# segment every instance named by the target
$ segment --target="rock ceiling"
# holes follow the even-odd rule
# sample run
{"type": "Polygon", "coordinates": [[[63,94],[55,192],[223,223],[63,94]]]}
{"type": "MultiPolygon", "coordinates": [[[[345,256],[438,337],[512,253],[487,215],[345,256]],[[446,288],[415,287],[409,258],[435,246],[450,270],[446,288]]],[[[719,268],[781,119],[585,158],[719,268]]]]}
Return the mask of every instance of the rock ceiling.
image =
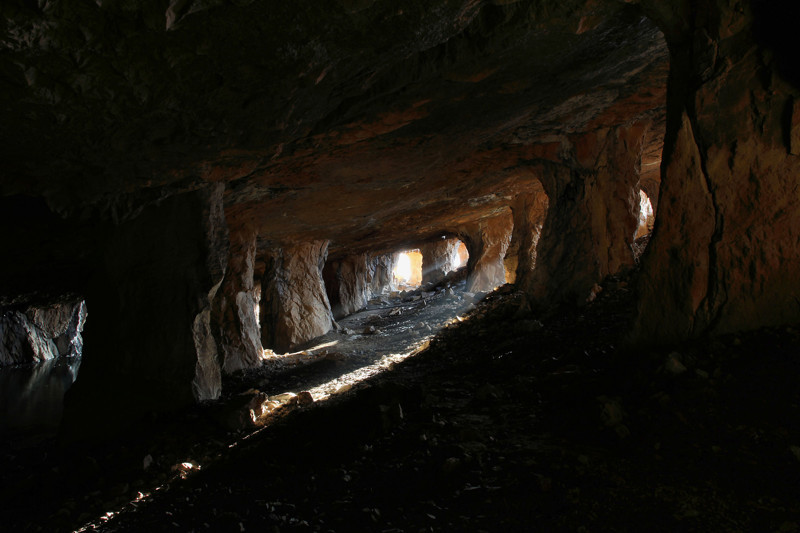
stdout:
{"type": "Polygon", "coordinates": [[[414,0],[398,2],[363,0],[269,2],[208,0],[63,2],[41,0],[4,2],[0,68],[2,123],[0,197],[19,195],[44,197],[52,210],[67,218],[125,218],[142,205],[212,182],[226,182],[226,213],[232,231],[243,224],[257,229],[262,247],[286,240],[332,239],[331,253],[396,247],[454,229],[459,223],[497,213],[536,176],[532,170],[539,160],[568,161],[570,146],[582,136],[634,120],[651,120],[655,124],[642,166],[657,175],[669,54],[660,31],[633,5],[593,0],[546,1],[414,0]]]}

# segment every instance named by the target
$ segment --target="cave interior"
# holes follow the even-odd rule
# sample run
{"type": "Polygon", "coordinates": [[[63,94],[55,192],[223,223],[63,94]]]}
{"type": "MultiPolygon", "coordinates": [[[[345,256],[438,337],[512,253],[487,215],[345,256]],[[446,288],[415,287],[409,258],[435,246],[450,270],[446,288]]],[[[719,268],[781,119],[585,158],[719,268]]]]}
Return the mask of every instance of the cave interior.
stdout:
{"type": "Polygon", "coordinates": [[[782,8],[765,0],[344,0],[328,1],[198,0],[122,1],[7,0],[0,8],[0,92],[3,101],[0,184],[0,379],[4,511],[17,530],[86,530],[463,531],[519,530],[800,531],[800,106],[800,70],[793,45],[799,7],[782,8]],[[310,368],[353,373],[373,353],[362,383],[321,387],[310,368]],[[28,415],[34,433],[16,434],[12,425],[28,415]]]}

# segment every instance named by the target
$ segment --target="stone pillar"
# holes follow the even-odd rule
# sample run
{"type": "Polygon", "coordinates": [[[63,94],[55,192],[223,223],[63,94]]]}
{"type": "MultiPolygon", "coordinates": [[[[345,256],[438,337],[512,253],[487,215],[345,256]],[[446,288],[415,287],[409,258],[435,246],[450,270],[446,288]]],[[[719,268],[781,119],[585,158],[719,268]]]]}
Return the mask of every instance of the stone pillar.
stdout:
{"type": "Polygon", "coordinates": [[[281,352],[287,351],[306,341],[327,333],[333,327],[333,319],[322,277],[322,272],[327,255],[328,241],[315,241],[290,245],[272,250],[267,256],[265,273],[262,282],[261,317],[262,346],[281,352]]]}
{"type": "Polygon", "coordinates": [[[505,282],[505,273],[503,259],[510,241],[513,223],[511,212],[509,211],[491,218],[482,220],[463,227],[460,232],[467,247],[468,253],[466,290],[470,292],[490,291],[505,282]]]}
{"type": "Polygon", "coordinates": [[[548,198],[540,181],[536,180],[531,186],[530,189],[519,195],[511,206],[513,217],[512,245],[516,252],[516,273],[514,283],[522,290],[527,292],[530,287],[536,262],[536,252],[543,225],[547,215],[548,203],[548,198]]]}
{"type": "Polygon", "coordinates": [[[323,275],[333,315],[337,319],[342,318],[362,309],[367,306],[370,295],[368,276],[369,276],[368,259],[367,254],[358,254],[327,263],[323,275]]]}
{"type": "Polygon", "coordinates": [[[371,294],[381,294],[385,288],[392,288],[393,280],[393,272],[396,262],[396,254],[384,254],[376,257],[370,257],[368,261],[368,281],[369,289],[371,294]]]}
{"type": "Polygon", "coordinates": [[[666,131],[662,165],[662,183],[653,237],[643,260],[639,287],[640,301],[633,337],[640,342],[674,342],[708,332],[721,333],[800,321],[800,275],[800,198],[797,181],[800,174],[800,82],[791,46],[797,39],[792,17],[771,3],[730,3],[702,0],[670,3],[644,2],[667,36],[671,52],[666,131]]]}
{"type": "Polygon", "coordinates": [[[549,207],[538,247],[537,264],[528,284],[528,294],[534,305],[545,306],[562,301],[585,302],[593,285],[604,278],[634,264],[631,246],[638,222],[639,201],[638,190],[638,173],[643,141],[648,128],[644,123],[605,130],[577,140],[571,165],[550,165],[543,169],[542,183],[549,199],[549,207]]]}
{"type": "Polygon", "coordinates": [[[261,361],[262,352],[259,327],[255,313],[254,284],[254,265],[256,250],[256,231],[246,228],[231,233],[230,244],[227,267],[223,281],[214,301],[214,321],[220,329],[218,343],[223,359],[223,370],[228,373],[247,368],[258,366],[261,361]]]}
{"type": "Polygon", "coordinates": [[[222,278],[227,254],[227,231],[222,204],[223,185],[217,185],[204,190],[176,195],[144,208],[137,217],[110,228],[101,263],[91,279],[86,300],[91,313],[84,332],[84,350],[79,379],[66,395],[64,421],[65,431],[74,437],[83,438],[124,427],[147,412],[177,410],[197,400],[219,397],[221,382],[215,342],[209,331],[210,302],[222,278]]]}
{"type": "Polygon", "coordinates": [[[431,283],[435,284],[441,282],[449,271],[454,270],[454,264],[457,262],[458,256],[457,248],[458,244],[458,239],[438,239],[438,240],[426,243],[419,248],[422,255],[422,284],[431,283]]]}

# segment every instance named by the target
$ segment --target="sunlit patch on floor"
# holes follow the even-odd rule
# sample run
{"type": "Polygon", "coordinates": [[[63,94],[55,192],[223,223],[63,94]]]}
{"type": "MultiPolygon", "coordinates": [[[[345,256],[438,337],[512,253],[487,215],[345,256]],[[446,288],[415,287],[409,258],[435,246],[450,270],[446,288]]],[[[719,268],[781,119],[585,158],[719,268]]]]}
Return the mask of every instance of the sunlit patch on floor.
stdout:
{"type": "Polygon", "coordinates": [[[431,336],[425,338],[423,343],[412,351],[405,353],[385,355],[377,362],[360,368],[314,388],[308,389],[315,401],[322,401],[334,395],[346,392],[350,390],[359,383],[376,376],[390,369],[396,364],[400,363],[408,358],[413,356],[425,349],[428,345],[431,336]]]}

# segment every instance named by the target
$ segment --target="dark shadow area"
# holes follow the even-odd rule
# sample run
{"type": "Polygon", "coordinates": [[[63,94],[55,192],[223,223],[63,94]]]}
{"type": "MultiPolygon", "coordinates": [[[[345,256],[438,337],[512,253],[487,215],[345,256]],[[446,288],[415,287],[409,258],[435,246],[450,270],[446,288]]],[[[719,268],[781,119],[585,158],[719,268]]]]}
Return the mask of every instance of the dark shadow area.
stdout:
{"type": "Polygon", "coordinates": [[[780,73],[783,77],[797,88],[800,88],[800,58],[797,53],[797,22],[800,18],[800,4],[794,3],[783,3],[766,0],[753,0],[752,5],[754,18],[753,31],[758,44],[771,51],[774,55],[780,73]]]}
{"type": "Polygon", "coordinates": [[[25,477],[5,483],[6,523],[20,529],[35,524],[50,530],[70,530],[91,522],[84,530],[112,531],[175,530],[382,531],[578,531],[720,531],[791,530],[800,515],[800,455],[799,328],[773,328],[641,353],[620,347],[634,309],[631,276],[606,279],[595,301],[581,308],[563,307],[542,320],[520,311],[522,296],[507,285],[487,296],[465,318],[446,327],[424,351],[323,402],[284,408],[262,430],[233,432],[221,429],[220,406],[203,406],[176,419],[151,419],[148,433],[104,449],[72,450],[72,462],[31,458],[25,477]]]}
{"type": "Polygon", "coordinates": [[[51,438],[56,435],[62,418],[64,395],[77,377],[80,364],[80,357],[60,357],[40,364],[20,365],[0,369],[0,390],[3,394],[0,398],[0,442],[15,448],[28,446],[39,441],[51,438]]]}

